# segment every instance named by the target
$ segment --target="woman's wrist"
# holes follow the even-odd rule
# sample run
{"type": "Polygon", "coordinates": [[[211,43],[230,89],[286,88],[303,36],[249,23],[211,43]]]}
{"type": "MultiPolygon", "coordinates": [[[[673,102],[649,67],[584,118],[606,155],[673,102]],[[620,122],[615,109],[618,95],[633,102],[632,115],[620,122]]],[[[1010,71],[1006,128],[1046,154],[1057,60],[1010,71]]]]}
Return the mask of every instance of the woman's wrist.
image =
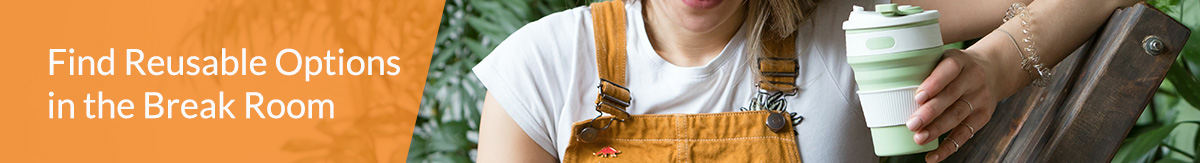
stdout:
{"type": "Polygon", "coordinates": [[[1019,49],[1015,46],[1011,45],[1004,34],[999,32],[994,32],[989,34],[972,46],[964,50],[965,53],[973,56],[984,70],[987,84],[993,91],[993,96],[997,102],[1015,93],[1032,82],[1033,79],[1027,71],[1021,69],[1021,58],[1019,49]]]}

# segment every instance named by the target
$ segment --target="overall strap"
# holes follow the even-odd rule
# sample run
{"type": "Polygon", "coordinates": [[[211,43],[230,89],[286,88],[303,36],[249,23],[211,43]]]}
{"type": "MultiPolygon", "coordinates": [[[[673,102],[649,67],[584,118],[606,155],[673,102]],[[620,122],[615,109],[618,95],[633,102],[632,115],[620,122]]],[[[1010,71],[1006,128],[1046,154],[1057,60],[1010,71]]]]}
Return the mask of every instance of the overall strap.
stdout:
{"type": "Polygon", "coordinates": [[[793,95],[798,92],[798,87],[795,82],[798,75],[798,61],[796,57],[796,47],[795,42],[796,38],[796,34],[791,34],[787,36],[782,36],[771,34],[764,34],[762,37],[763,51],[761,56],[757,58],[758,64],[758,69],[761,74],[758,80],[758,85],[761,90],[767,93],[781,92],[787,95],[793,95]]]}
{"type": "MultiPolygon", "coordinates": [[[[757,86],[760,91],[751,98],[749,106],[741,108],[742,111],[766,110],[777,111],[772,113],[770,117],[782,117],[788,114],[791,119],[791,127],[799,124],[804,118],[795,112],[789,112],[787,105],[786,96],[793,96],[797,94],[799,89],[796,83],[799,70],[798,59],[796,56],[796,40],[797,34],[791,32],[784,32],[782,35],[777,32],[765,32],[761,33],[760,42],[762,49],[761,54],[756,58],[759,72],[757,86]]],[[[769,118],[767,125],[775,132],[781,131],[786,126],[781,124],[779,119],[773,119],[769,118]]],[[[768,22],[764,25],[768,25],[775,22],[768,22]]]]}
{"type": "Polygon", "coordinates": [[[631,95],[628,89],[624,86],[626,83],[626,27],[624,3],[620,0],[610,0],[610,1],[591,3],[590,7],[592,19],[596,52],[596,59],[599,77],[601,81],[598,87],[600,91],[596,101],[596,110],[602,112],[609,114],[623,121],[629,118],[629,113],[625,110],[631,103],[631,95]]]}

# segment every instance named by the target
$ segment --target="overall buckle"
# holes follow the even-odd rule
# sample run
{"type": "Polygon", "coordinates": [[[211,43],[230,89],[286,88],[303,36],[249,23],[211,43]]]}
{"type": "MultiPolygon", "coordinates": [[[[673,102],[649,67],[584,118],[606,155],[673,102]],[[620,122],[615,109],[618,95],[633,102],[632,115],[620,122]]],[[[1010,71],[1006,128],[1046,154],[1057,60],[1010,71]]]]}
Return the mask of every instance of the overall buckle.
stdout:
{"type": "Polygon", "coordinates": [[[588,123],[588,126],[581,130],[579,134],[579,141],[588,142],[596,139],[600,131],[608,129],[615,121],[619,121],[623,122],[630,118],[630,114],[626,110],[632,103],[632,97],[628,88],[605,79],[601,79],[601,83],[597,86],[599,90],[595,105],[595,109],[599,114],[588,123]],[[602,127],[597,125],[596,121],[606,113],[613,116],[602,127]]]}

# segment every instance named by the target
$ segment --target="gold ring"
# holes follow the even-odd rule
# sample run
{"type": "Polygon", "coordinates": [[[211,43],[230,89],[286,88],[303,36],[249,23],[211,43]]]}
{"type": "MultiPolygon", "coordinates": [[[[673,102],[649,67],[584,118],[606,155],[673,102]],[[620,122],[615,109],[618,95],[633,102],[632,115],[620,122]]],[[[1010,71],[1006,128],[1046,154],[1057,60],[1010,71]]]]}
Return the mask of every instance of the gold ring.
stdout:
{"type": "Polygon", "coordinates": [[[970,109],[968,115],[968,116],[972,113],[974,112],[974,108],[972,104],[968,101],[961,98],[957,100],[962,101],[966,103],[970,109]]]}
{"type": "Polygon", "coordinates": [[[975,132],[975,129],[973,127],[966,123],[961,123],[961,124],[966,126],[971,132],[970,132],[972,136],[975,132]]]}
{"type": "Polygon", "coordinates": [[[949,142],[954,144],[954,151],[958,151],[959,149],[959,141],[955,141],[954,139],[946,138],[946,139],[951,141],[949,142]]]}

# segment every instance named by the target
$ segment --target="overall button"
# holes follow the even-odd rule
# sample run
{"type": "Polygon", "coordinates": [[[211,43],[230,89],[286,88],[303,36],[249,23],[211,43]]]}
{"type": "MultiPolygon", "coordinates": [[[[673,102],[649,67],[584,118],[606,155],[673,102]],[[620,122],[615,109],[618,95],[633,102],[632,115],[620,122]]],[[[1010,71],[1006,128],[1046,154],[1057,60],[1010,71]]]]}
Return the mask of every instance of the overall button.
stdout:
{"type": "Polygon", "coordinates": [[[787,122],[785,118],[781,113],[772,111],[768,116],[766,120],[766,124],[769,129],[773,132],[778,132],[784,128],[787,124],[787,122]]]}
{"type": "Polygon", "coordinates": [[[579,134],[579,140],[586,143],[587,142],[594,140],[598,137],[598,134],[599,130],[591,127],[587,127],[583,129],[582,129],[579,134]]]}

